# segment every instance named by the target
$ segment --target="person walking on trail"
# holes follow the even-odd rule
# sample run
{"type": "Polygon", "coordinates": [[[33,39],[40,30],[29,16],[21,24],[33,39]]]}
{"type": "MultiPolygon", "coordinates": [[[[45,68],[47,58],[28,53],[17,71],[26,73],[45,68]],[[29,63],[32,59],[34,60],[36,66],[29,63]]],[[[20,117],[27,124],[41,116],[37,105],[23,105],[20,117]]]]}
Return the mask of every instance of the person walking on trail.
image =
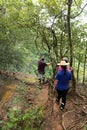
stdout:
{"type": "Polygon", "coordinates": [[[48,63],[45,63],[44,58],[41,58],[39,62],[38,63],[38,78],[40,83],[43,82],[44,84],[45,80],[45,67],[50,65],[51,63],[52,62],[48,63]]]}
{"type": "Polygon", "coordinates": [[[62,69],[58,71],[55,77],[54,83],[53,87],[57,90],[58,95],[56,99],[56,101],[59,105],[60,101],[60,99],[62,99],[61,106],[60,104],[60,109],[63,110],[66,104],[66,96],[70,86],[69,86],[72,79],[72,77],[71,70],[70,72],[67,68],[67,66],[69,63],[64,62],[66,61],[62,61],[59,63],[57,64],[60,65],[62,69]]]}

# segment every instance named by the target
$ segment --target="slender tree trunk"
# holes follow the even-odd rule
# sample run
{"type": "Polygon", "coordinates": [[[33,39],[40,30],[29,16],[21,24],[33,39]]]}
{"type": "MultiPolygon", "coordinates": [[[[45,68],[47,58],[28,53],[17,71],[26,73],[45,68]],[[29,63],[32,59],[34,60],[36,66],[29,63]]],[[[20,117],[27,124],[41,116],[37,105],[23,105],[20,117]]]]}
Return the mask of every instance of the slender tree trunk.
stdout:
{"type": "Polygon", "coordinates": [[[59,58],[58,53],[57,40],[56,34],[54,30],[52,28],[51,31],[53,38],[53,52],[55,53],[56,59],[53,60],[55,60],[54,63],[53,65],[52,63],[53,67],[52,65],[53,69],[53,78],[54,78],[57,71],[57,67],[55,66],[57,66],[58,58],[59,58]]]}
{"type": "Polygon", "coordinates": [[[77,72],[77,83],[79,80],[79,74],[80,62],[80,55],[79,57],[78,65],[77,72]]]}
{"type": "MultiPolygon", "coordinates": [[[[46,35],[44,31],[44,29],[41,33],[42,37],[42,41],[46,44],[48,53],[49,54],[49,58],[53,64],[52,65],[53,77],[54,79],[57,69],[56,65],[57,67],[58,58],[58,53],[57,42],[57,38],[54,30],[50,28],[46,28],[49,29],[51,32],[53,40],[52,38],[52,40],[53,44],[52,42],[53,46],[54,47],[50,46],[50,44],[47,38],[46,39],[46,35]],[[53,50],[53,54],[54,52],[56,57],[54,60],[52,57],[52,48],[53,50]]],[[[44,47],[44,46],[43,45],[43,47],[44,47]]]]}
{"type": "Polygon", "coordinates": [[[63,43],[63,30],[62,21],[63,23],[62,18],[62,13],[61,16],[61,29],[62,31],[60,37],[60,49],[59,47],[60,51],[60,60],[61,60],[63,56],[62,55],[63,43]]]}
{"type": "Polygon", "coordinates": [[[73,53],[72,55],[72,48],[73,50],[72,46],[71,33],[70,21],[70,17],[71,11],[72,0],[68,0],[68,9],[67,20],[68,32],[69,43],[70,51],[70,66],[72,66],[72,62],[73,58],[72,60],[73,55],[72,57],[73,53]]]}
{"type": "Polygon", "coordinates": [[[61,60],[63,56],[62,57],[62,53],[63,43],[62,45],[63,41],[63,34],[61,32],[61,36],[59,37],[61,37],[60,46],[60,60],[61,60]]]}
{"type": "Polygon", "coordinates": [[[87,52],[87,45],[86,43],[86,47],[85,56],[84,64],[83,73],[83,83],[85,83],[85,74],[86,64],[86,60],[87,56],[86,58],[87,52]]]}
{"type": "MultiPolygon", "coordinates": [[[[71,8],[72,4],[72,0],[68,0],[68,10],[67,19],[68,33],[69,42],[70,52],[70,65],[72,68],[73,58],[73,48],[71,36],[71,31],[70,22],[71,8]]],[[[72,79],[73,77],[72,83],[73,87],[72,92],[75,92],[76,84],[76,82],[73,71],[72,69],[72,79]]]]}

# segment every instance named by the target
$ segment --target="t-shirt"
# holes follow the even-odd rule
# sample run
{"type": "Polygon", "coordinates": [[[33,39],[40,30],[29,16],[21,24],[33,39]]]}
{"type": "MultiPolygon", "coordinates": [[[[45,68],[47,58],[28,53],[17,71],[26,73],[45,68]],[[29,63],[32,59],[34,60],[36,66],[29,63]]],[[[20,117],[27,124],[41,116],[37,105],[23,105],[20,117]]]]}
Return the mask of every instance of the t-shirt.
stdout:
{"type": "Polygon", "coordinates": [[[65,74],[64,70],[59,70],[61,71],[58,71],[55,77],[56,80],[58,80],[58,83],[56,87],[57,90],[67,90],[69,87],[69,80],[72,80],[72,75],[70,71],[68,70],[67,69],[65,74]]]}
{"type": "Polygon", "coordinates": [[[42,60],[41,59],[38,63],[38,72],[43,73],[44,75],[45,71],[45,67],[48,65],[42,60]]]}

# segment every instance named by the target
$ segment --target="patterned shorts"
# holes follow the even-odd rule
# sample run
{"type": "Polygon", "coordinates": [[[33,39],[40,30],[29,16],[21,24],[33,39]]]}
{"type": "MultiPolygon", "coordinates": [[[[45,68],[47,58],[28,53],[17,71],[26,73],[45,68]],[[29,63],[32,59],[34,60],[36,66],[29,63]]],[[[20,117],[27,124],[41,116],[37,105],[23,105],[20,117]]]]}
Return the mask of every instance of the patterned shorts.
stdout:
{"type": "Polygon", "coordinates": [[[45,74],[44,74],[40,72],[38,72],[38,79],[44,79],[45,78],[45,74]]]}

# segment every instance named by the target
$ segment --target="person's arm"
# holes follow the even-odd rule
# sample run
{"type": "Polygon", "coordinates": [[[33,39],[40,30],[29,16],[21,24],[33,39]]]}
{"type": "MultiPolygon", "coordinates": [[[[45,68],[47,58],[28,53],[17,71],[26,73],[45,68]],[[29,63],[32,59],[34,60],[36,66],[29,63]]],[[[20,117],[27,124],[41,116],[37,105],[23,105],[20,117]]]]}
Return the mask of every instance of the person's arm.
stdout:
{"type": "Polygon", "coordinates": [[[52,64],[52,62],[48,63],[46,63],[47,65],[48,66],[52,64]]]}
{"type": "Polygon", "coordinates": [[[59,76],[60,71],[56,73],[53,86],[55,89],[57,85],[59,80],[60,74],[59,76]]]}
{"type": "Polygon", "coordinates": [[[70,67],[70,71],[72,72],[73,71],[73,67],[71,65],[70,67]]]}
{"type": "Polygon", "coordinates": [[[69,87],[72,87],[72,80],[69,80],[69,87]]]}
{"type": "Polygon", "coordinates": [[[69,84],[69,87],[72,87],[72,73],[70,72],[69,84]]]}
{"type": "Polygon", "coordinates": [[[56,79],[54,82],[53,86],[55,89],[58,83],[58,80],[56,79]]]}

